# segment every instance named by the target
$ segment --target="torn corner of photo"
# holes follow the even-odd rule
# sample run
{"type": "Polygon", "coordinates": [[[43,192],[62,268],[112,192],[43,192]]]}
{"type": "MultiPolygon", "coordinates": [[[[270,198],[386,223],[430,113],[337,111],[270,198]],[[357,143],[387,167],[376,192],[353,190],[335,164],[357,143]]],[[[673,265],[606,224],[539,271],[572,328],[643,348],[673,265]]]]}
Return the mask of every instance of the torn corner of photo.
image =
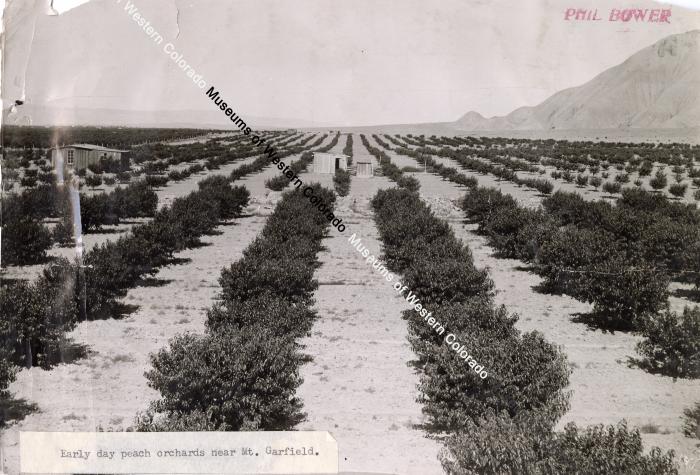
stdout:
{"type": "Polygon", "coordinates": [[[20,432],[20,461],[21,473],[34,474],[124,474],[132,473],[149,474],[250,474],[338,474],[338,444],[328,431],[290,431],[260,432],[20,432]]]}

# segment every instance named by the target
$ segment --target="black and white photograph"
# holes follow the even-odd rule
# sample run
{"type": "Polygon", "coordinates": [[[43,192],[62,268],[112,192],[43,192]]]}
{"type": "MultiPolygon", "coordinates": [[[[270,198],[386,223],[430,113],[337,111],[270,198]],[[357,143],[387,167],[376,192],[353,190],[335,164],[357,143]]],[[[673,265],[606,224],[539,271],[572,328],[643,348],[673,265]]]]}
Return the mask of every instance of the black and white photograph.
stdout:
{"type": "Polygon", "coordinates": [[[3,0],[2,6],[0,164],[0,474],[41,473],[448,475],[700,475],[700,0],[605,0],[431,0],[3,0]]]}

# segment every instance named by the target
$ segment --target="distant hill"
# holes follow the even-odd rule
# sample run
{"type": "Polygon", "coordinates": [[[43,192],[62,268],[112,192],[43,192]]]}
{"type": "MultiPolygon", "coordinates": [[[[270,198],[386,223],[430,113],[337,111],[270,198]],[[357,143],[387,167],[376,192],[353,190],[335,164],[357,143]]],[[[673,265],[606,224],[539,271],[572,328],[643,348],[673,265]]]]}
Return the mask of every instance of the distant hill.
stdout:
{"type": "Polygon", "coordinates": [[[505,116],[486,118],[477,112],[470,111],[452,124],[454,128],[467,131],[593,129],[621,129],[628,128],[651,129],[682,129],[700,126],[700,29],[681,34],[671,35],[636,53],[622,63],[603,72],[585,84],[558,92],[536,106],[519,108],[505,116]]]}
{"type": "MultiPolygon", "coordinates": [[[[107,109],[75,108],[61,108],[37,106],[28,103],[14,108],[13,112],[6,111],[4,115],[4,122],[11,125],[69,125],[151,127],[180,128],[224,129],[237,129],[217,107],[212,106],[210,110],[180,110],[150,111],[107,109]]],[[[244,118],[253,129],[278,128],[317,127],[322,125],[308,121],[278,118],[268,118],[244,115],[244,118]]]]}

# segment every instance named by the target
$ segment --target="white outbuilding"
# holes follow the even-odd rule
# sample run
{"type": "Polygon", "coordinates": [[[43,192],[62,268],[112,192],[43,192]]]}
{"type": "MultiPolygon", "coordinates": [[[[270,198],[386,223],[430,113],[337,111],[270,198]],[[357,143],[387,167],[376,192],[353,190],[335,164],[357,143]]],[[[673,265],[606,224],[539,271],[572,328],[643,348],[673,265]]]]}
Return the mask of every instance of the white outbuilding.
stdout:
{"type": "Polygon", "coordinates": [[[373,177],[373,164],[369,158],[358,158],[356,161],[356,177],[373,177]]]}
{"type": "Polygon", "coordinates": [[[334,174],[337,169],[347,170],[348,157],[343,154],[324,153],[314,152],[313,172],[319,174],[334,174]]]}
{"type": "Polygon", "coordinates": [[[73,144],[59,147],[51,150],[52,165],[55,167],[61,159],[67,167],[80,170],[94,164],[99,164],[102,159],[107,159],[120,160],[123,154],[129,152],[125,150],[112,149],[96,145],[86,144],[73,144]]]}

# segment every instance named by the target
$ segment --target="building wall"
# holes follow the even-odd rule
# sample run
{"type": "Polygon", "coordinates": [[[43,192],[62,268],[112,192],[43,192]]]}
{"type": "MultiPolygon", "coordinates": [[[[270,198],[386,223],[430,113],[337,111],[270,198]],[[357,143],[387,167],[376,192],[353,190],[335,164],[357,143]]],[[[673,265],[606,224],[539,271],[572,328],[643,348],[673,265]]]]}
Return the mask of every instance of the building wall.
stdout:
{"type": "MultiPolygon", "coordinates": [[[[91,152],[93,151],[80,149],[74,149],[74,169],[78,170],[86,168],[91,162],[92,164],[91,157],[91,152]]],[[[64,152],[64,158],[67,156],[64,152]]]]}
{"type": "Polygon", "coordinates": [[[357,163],[356,168],[356,176],[361,177],[369,177],[373,176],[373,172],[372,165],[371,163],[357,163]]]}
{"type": "MultiPolygon", "coordinates": [[[[73,163],[72,168],[79,170],[86,168],[92,164],[98,164],[103,155],[107,158],[119,160],[121,157],[121,152],[109,152],[94,150],[79,149],[71,147],[60,148],[62,153],[64,164],[69,167],[68,162],[69,152],[73,151],[73,163]]],[[[51,153],[52,165],[56,167],[56,155],[57,149],[52,149],[51,153]]]]}
{"type": "Polygon", "coordinates": [[[314,173],[321,174],[335,174],[335,157],[326,155],[317,156],[317,154],[314,158],[314,173]]]}

